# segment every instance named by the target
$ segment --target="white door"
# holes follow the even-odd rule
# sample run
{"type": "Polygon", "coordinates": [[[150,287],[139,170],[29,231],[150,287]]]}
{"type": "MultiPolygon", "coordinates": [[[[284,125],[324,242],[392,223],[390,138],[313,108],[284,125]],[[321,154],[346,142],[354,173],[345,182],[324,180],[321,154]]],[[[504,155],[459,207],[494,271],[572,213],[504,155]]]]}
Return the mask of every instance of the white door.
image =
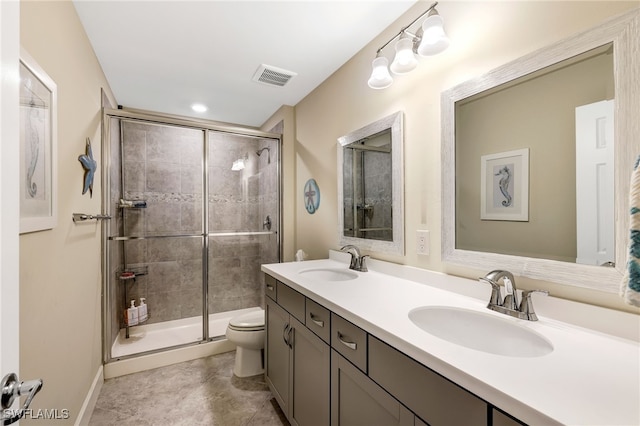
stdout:
{"type": "MultiPolygon", "coordinates": [[[[19,23],[19,1],[0,1],[0,179],[0,378],[10,373],[18,373],[19,367],[19,315],[19,238],[19,206],[18,197],[19,167],[18,163],[19,151],[18,105],[19,23]]],[[[17,401],[11,408],[18,409],[17,401]]]]}
{"type": "Polygon", "coordinates": [[[615,261],[614,236],[614,100],[598,102],[576,108],[576,169],[577,263],[599,265],[615,261]]]}

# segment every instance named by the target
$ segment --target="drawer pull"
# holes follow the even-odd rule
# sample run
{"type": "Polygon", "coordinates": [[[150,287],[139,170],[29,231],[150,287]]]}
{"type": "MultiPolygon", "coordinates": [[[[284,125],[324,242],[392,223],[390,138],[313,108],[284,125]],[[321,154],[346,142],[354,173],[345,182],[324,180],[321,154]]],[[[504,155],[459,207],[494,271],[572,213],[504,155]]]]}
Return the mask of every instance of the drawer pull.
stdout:
{"type": "Polygon", "coordinates": [[[274,286],[272,285],[266,285],[267,290],[272,291],[274,291],[274,286]]]}
{"type": "Polygon", "coordinates": [[[310,314],[309,315],[311,320],[319,327],[323,328],[324,326],[324,321],[317,319],[317,316],[310,312],[310,314]]]}
{"type": "Polygon", "coordinates": [[[353,350],[357,350],[357,344],[354,342],[350,342],[343,340],[343,336],[344,337],[339,331],[338,334],[338,338],[341,343],[349,348],[353,350]]]}

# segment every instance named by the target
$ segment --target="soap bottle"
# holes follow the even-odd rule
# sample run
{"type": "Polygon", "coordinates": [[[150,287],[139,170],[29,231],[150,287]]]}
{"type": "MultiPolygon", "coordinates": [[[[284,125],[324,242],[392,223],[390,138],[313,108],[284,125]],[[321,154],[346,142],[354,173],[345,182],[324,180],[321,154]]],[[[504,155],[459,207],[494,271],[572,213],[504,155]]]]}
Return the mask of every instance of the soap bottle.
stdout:
{"type": "Polygon", "coordinates": [[[138,309],[135,305],[135,300],[131,300],[131,305],[127,310],[127,325],[130,326],[134,326],[138,324],[138,309]]]}
{"type": "Polygon", "coordinates": [[[148,319],[147,306],[145,302],[146,298],[141,297],[140,300],[140,304],[137,309],[138,309],[138,323],[142,323],[144,322],[148,319]]]}

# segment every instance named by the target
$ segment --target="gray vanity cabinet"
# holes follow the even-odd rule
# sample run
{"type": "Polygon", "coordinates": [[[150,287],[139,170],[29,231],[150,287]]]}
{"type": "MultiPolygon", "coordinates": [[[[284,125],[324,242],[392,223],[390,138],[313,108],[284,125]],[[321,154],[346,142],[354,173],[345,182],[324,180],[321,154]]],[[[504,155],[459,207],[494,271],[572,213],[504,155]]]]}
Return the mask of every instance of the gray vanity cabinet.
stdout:
{"type": "Polygon", "coordinates": [[[411,410],[432,426],[447,425],[487,426],[487,403],[464,389],[446,379],[378,339],[369,334],[368,347],[369,352],[368,375],[390,393],[400,400],[411,410]]]}
{"type": "Polygon", "coordinates": [[[276,399],[292,424],[302,426],[312,425],[351,426],[389,425],[418,426],[458,425],[473,426],[516,426],[522,424],[481,399],[347,320],[282,283],[268,276],[266,294],[266,379],[276,399]]]}
{"type": "Polygon", "coordinates": [[[380,425],[391,426],[396,425],[413,426],[415,417],[411,412],[336,351],[332,349],[331,386],[331,426],[361,426],[380,425]]]}
{"type": "Polygon", "coordinates": [[[265,312],[266,337],[265,346],[265,374],[266,380],[273,394],[283,411],[288,414],[289,408],[289,390],[290,386],[289,382],[290,370],[290,348],[286,340],[286,333],[289,323],[289,313],[281,307],[274,301],[266,297],[265,312]]]}
{"type": "Polygon", "coordinates": [[[329,425],[330,367],[330,346],[300,322],[305,320],[305,297],[278,282],[276,302],[270,296],[266,298],[266,332],[265,355],[266,364],[265,373],[266,381],[291,424],[302,426],[329,425]]]}

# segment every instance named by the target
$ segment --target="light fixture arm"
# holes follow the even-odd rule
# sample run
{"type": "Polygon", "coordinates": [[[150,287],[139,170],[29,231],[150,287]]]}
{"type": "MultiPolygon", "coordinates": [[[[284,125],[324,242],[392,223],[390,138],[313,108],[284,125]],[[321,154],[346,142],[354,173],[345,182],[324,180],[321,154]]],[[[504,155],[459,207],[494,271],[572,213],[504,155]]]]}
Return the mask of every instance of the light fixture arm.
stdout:
{"type": "Polygon", "coordinates": [[[376,56],[379,56],[382,50],[387,47],[390,43],[399,38],[403,33],[411,36],[415,41],[421,38],[417,35],[407,31],[409,28],[422,18],[435,9],[439,2],[435,2],[429,6],[429,8],[415,19],[408,25],[404,27],[394,36],[383,45],[376,52],[376,56]]]}

